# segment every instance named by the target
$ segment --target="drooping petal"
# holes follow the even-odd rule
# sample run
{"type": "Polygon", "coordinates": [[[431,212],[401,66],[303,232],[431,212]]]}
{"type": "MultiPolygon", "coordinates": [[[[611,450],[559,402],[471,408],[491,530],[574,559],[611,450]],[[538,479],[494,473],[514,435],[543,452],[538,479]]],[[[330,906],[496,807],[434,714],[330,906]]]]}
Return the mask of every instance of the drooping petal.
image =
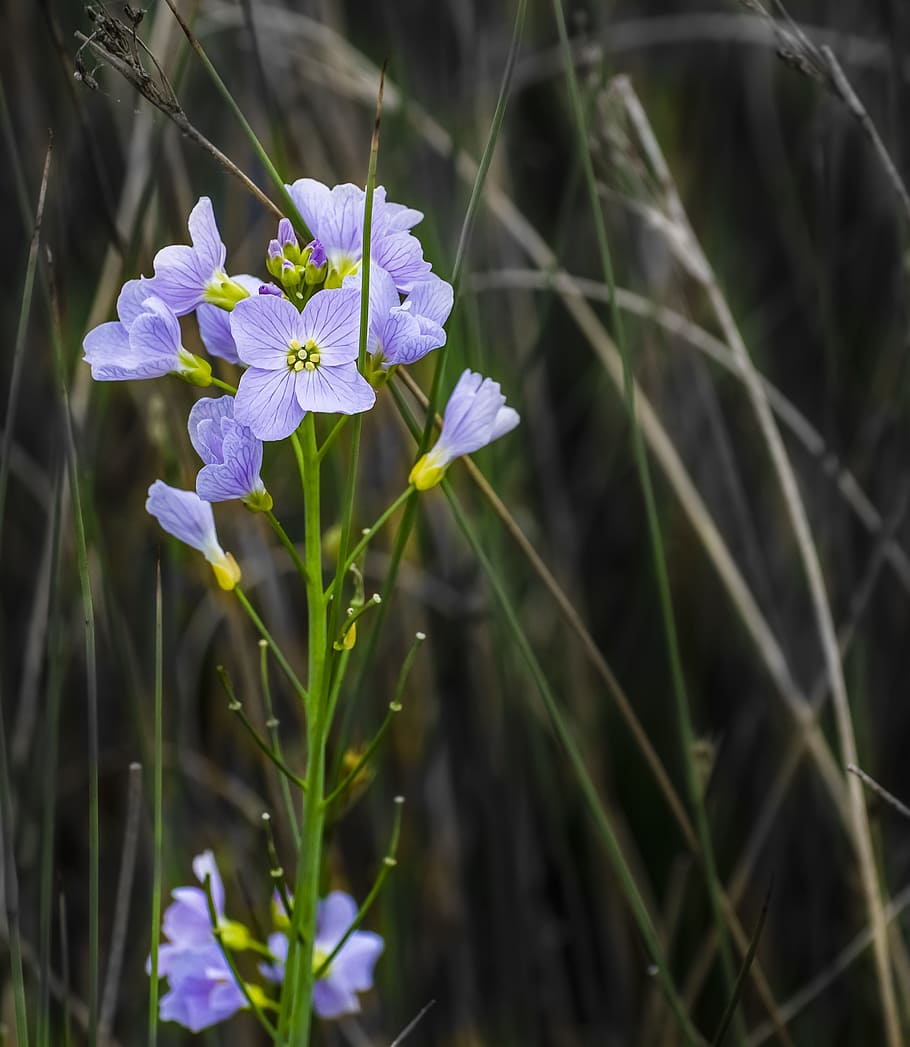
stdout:
{"type": "Polygon", "coordinates": [[[425,343],[432,340],[425,337],[422,333],[417,318],[407,311],[396,309],[387,316],[378,333],[375,351],[381,353],[385,364],[410,364],[421,358],[431,347],[425,343]]]}
{"type": "Polygon", "coordinates": [[[357,915],[358,907],[351,895],[341,891],[333,891],[318,903],[316,923],[315,947],[324,952],[331,952],[353,923],[357,915]]]}
{"type": "Polygon", "coordinates": [[[150,487],[145,509],[157,519],[162,527],[170,534],[203,553],[210,562],[226,556],[218,543],[211,505],[199,498],[195,492],[176,489],[157,479],[150,487]]]}
{"type": "Polygon", "coordinates": [[[164,912],[162,920],[162,932],[169,941],[182,947],[204,945],[212,940],[212,925],[204,892],[198,888],[192,887],[177,888],[172,892],[173,902],[164,912]]]}
{"type": "MultiPolygon", "coordinates": [[[[287,370],[287,355],[290,342],[294,339],[304,342],[306,338],[300,313],[289,300],[269,294],[258,294],[237,303],[230,315],[231,331],[240,359],[260,370],[287,370]]],[[[320,297],[317,293],[307,307],[320,297]]]]}
{"type": "Polygon", "coordinates": [[[319,349],[323,366],[332,366],[355,360],[358,354],[360,318],[360,292],[352,287],[318,291],[306,305],[300,316],[302,341],[312,339],[319,349]]]}
{"type": "Polygon", "coordinates": [[[356,361],[338,366],[320,366],[312,371],[304,370],[296,374],[296,397],[302,411],[314,411],[322,413],[356,414],[369,409],[375,404],[375,391],[357,369],[356,361]]]}
{"type": "MultiPolygon", "coordinates": [[[[231,313],[224,309],[207,303],[202,303],[195,309],[200,335],[208,353],[237,365],[240,361],[231,331],[230,321],[231,313]]],[[[258,294],[262,282],[259,278],[246,274],[241,274],[230,279],[242,286],[253,296],[258,294]]]]}
{"type": "Polygon", "coordinates": [[[191,247],[184,245],[169,245],[159,250],[153,261],[155,275],[152,280],[154,294],[167,302],[177,315],[184,315],[192,311],[202,300],[206,282],[213,274],[201,268],[196,254],[191,247]]]}
{"type": "Polygon", "coordinates": [[[295,393],[295,373],[284,364],[282,370],[262,370],[252,366],[242,375],[235,400],[234,417],[241,424],[247,426],[259,440],[279,440],[285,438],[295,431],[305,413],[295,393]]]}

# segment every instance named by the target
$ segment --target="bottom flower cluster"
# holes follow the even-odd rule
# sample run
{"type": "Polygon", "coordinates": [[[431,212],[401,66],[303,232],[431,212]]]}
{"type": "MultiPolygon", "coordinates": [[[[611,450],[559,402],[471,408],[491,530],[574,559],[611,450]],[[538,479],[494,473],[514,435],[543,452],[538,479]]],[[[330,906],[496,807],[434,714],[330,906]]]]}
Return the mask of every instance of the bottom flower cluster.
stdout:
{"type": "MultiPolygon", "coordinates": [[[[160,1019],[179,1023],[195,1033],[230,1017],[239,1010],[253,1006],[261,1010],[277,1010],[277,1003],[260,984],[243,980],[232,957],[247,950],[265,958],[256,967],[266,983],[281,984],[288,947],[289,917],[277,896],[272,903],[276,929],[265,944],[258,942],[244,925],[226,918],[224,886],[211,850],[195,857],[192,871],[209,892],[197,887],[178,887],[172,892],[173,902],[164,913],[161,929],[167,941],[158,948],[158,975],[168,979],[168,990],[160,1002],[160,1019]]],[[[357,994],[372,989],[374,965],[384,949],[383,939],[376,933],[352,930],[359,910],[351,896],[336,890],[319,902],[313,952],[314,969],[319,975],[313,990],[313,1008],[320,1017],[330,1019],[361,1010],[357,994]]],[[[146,967],[151,973],[151,959],[146,967]]]]}

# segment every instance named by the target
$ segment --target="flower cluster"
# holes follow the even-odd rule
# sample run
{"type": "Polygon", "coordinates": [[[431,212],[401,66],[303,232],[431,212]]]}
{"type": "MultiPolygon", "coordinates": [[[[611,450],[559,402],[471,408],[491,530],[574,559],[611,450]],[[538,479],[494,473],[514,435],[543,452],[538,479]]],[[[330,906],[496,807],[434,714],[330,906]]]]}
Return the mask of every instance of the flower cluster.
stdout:
{"type": "MultiPolygon", "coordinates": [[[[241,579],[236,561],[219,546],[209,503],[239,498],[251,511],[270,511],[273,502],[260,476],[264,441],[282,440],[295,432],[307,412],[354,414],[370,409],[390,368],[414,363],[446,343],[445,325],[453,305],[453,288],[433,272],[412,229],[423,217],[420,212],[387,200],[384,187],[375,188],[371,223],[366,375],[358,367],[360,332],[365,191],[351,184],[329,187],[306,177],[286,187],[314,239],[302,246],[289,219],[282,219],[267,249],[266,266],[273,283],[248,274],[227,275],[226,254],[210,199],[202,196],[187,219],[191,245],[169,245],[154,255],[154,276],[128,280],[117,301],[118,320],[102,324],[85,335],[84,350],[94,378],[103,381],[155,378],[171,373],[201,387],[213,384],[211,363],[183,347],[180,318],[195,312],[200,336],[209,354],[243,369],[234,396],[200,400],[191,410],[188,426],[191,441],[203,462],[194,494],[157,482],[150,487],[147,508],[168,532],[204,553],[222,587],[232,589],[241,579]]],[[[478,449],[517,425],[518,413],[505,406],[497,383],[465,371],[450,399],[440,440],[412,469],[409,481],[422,491],[439,483],[452,459],[478,449]]]]}
{"type": "MultiPolygon", "coordinates": [[[[249,951],[269,957],[269,963],[258,963],[258,971],[269,984],[282,983],[287,949],[288,918],[277,899],[273,906],[276,922],[285,928],[270,934],[267,944],[257,942],[245,925],[225,917],[225,890],[212,851],[205,851],[193,860],[194,875],[207,889],[189,886],[173,889],[173,902],[164,913],[161,929],[167,941],[158,948],[158,976],[168,979],[168,990],[160,1001],[160,1019],[179,1023],[195,1033],[252,1006],[264,1011],[276,1006],[262,985],[238,978],[234,956],[249,951]]],[[[319,902],[312,960],[317,979],[313,991],[313,1008],[321,1018],[330,1019],[361,1010],[357,994],[373,988],[373,969],[384,948],[382,937],[372,932],[353,930],[358,913],[354,899],[336,890],[319,902]]],[[[146,968],[151,973],[151,957],[146,968]]]]}

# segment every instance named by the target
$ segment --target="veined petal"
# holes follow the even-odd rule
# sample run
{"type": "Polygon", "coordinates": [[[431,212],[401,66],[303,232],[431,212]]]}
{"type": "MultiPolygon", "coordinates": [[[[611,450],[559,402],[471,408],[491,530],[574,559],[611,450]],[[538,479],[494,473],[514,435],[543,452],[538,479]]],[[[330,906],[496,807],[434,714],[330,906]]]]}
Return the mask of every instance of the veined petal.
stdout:
{"type": "Polygon", "coordinates": [[[398,290],[407,294],[418,281],[425,280],[431,268],[430,263],[424,260],[420,243],[412,234],[395,232],[379,238],[372,246],[372,258],[391,275],[398,290]]]}
{"type": "Polygon", "coordinates": [[[177,362],[175,353],[166,351],[145,355],[136,352],[130,344],[129,333],[122,323],[116,321],[101,324],[86,335],[83,342],[84,358],[91,366],[93,378],[98,381],[112,381],[153,378],[165,375],[175,368],[177,362]]]}
{"type": "Polygon", "coordinates": [[[428,319],[441,327],[445,325],[452,310],[454,298],[452,285],[431,273],[428,278],[415,283],[407,299],[407,303],[412,313],[428,319]]]}
{"type": "Polygon", "coordinates": [[[212,272],[207,270],[200,264],[200,260],[193,248],[185,245],[170,245],[159,250],[154,259],[155,276],[152,280],[154,294],[164,300],[177,315],[183,315],[193,310],[202,300],[207,280],[212,276],[212,272]]]}
{"type": "Polygon", "coordinates": [[[211,199],[203,195],[192,210],[188,219],[188,226],[194,251],[197,257],[200,271],[207,272],[206,280],[216,271],[223,271],[226,257],[226,249],[221,239],[214,215],[211,199]]]}
{"type": "Polygon", "coordinates": [[[181,332],[179,323],[175,314],[160,298],[154,297],[145,300],[142,311],[134,320],[129,329],[130,346],[136,355],[151,357],[161,356],[170,353],[174,361],[174,369],[178,366],[178,353],[181,347],[181,332]]]}
{"type": "Polygon", "coordinates": [[[358,354],[360,318],[360,290],[351,288],[318,291],[306,305],[301,315],[301,342],[311,339],[318,346],[323,366],[332,366],[355,360],[358,354]]]}
{"type": "Polygon", "coordinates": [[[296,397],[302,411],[314,411],[324,413],[356,414],[371,408],[375,402],[375,391],[357,369],[356,362],[352,360],[346,364],[335,366],[320,366],[312,371],[304,370],[296,374],[296,397]]]}
{"type": "Polygon", "coordinates": [[[264,370],[254,367],[249,368],[241,377],[235,401],[234,416],[238,422],[250,428],[255,436],[262,440],[281,440],[294,432],[302,419],[305,412],[295,393],[295,372],[289,370],[285,364],[281,370],[264,370]]]}
{"type": "Polygon", "coordinates": [[[319,230],[323,215],[327,213],[331,205],[331,197],[329,188],[319,181],[309,178],[301,178],[286,187],[303,220],[314,237],[319,238],[321,234],[319,230]]]}
{"type": "Polygon", "coordinates": [[[424,346],[420,326],[416,318],[409,312],[397,309],[387,316],[378,334],[377,350],[381,352],[385,363],[394,364],[409,364],[422,357],[432,347],[424,346]]]}
{"type": "MultiPolygon", "coordinates": [[[[289,300],[269,294],[257,294],[237,303],[230,315],[231,333],[241,360],[260,370],[287,370],[287,355],[290,343],[294,338],[302,342],[306,340],[301,315],[289,300]]],[[[320,296],[321,292],[311,300],[307,307],[320,296]]]]}
{"type": "Polygon", "coordinates": [[[221,461],[206,465],[197,475],[196,490],[200,497],[208,501],[221,501],[244,497],[263,487],[260,475],[263,453],[261,440],[255,438],[248,428],[232,420],[223,423],[226,430],[223,444],[221,461]]]}
{"type": "Polygon", "coordinates": [[[318,231],[313,228],[313,234],[328,247],[329,245],[346,253],[360,255],[362,251],[362,241],[365,195],[364,190],[350,183],[333,186],[329,195],[329,206],[325,208],[319,216],[318,231]]]}
{"type": "Polygon", "coordinates": [[[189,413],[187,427],[191,442],[199,457],[207,464],[223,461],[222,445],[223,441],[222,419],[233,419],[234,396],[226,395],[218,397],[203,397],[195,402],[189,413]]]}
{"type": "Polygon", "coordinates": [[[117,314],[122,324],[129,329],[136,317],[143,311],[143,303],[155,294],[153,281],[143,277],[126,282],[120,292],[117,303],[117,314]]]}

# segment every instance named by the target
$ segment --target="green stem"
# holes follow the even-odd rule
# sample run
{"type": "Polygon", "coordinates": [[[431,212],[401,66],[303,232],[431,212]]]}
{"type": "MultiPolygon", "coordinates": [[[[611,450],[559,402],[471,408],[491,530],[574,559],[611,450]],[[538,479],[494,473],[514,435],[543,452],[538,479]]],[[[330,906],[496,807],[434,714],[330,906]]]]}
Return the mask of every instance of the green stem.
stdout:
{"type": "Polygon", "coordinates": [[[237,391],[236,387],[219,379],[214,376],[211,376],[211,385],[212,385],[232,395],[235,395],[237,391]]]}
{"type": "Polygon", "coordinates": [[[291,557],[302,579],[306,582],[307,578],[307,571],[305,562],[298,552],[296,547],[280,523],[272,510],[267,510],[264,514],[278,537],[291,557]]]}
{"type": "Polygon", "coordinates": [[[272,637],[269,631],[257,613],[240,587],[236,586],[233,591],[242,606],[269,647],[280,666],[302,701],[306,706],[308,699],[308,692],[301,682],[272,637]]]}
{"type": "MultiPolygon", "coordinates": [[[[285,763],[280,737],[278,720],[275,715],[271,692],[268,667],[268,646],[266,641],[260,639],[260,678],[263,696],[267,712],[267,727],[269,731],[273,749],[281,761],[285,763]]],[[[288,820],[292,830],[295,843],[299,846],[299,828],[295,806],[287,778],[282,774],[279,780],[288,820]]]]}
{"type": "Polygon", "coordinates": [[[346,558],[342,574],[347,572],[375,535],[383,526],[394,512],[407,501],[416,490],[412,485],[398,496],[396,500],[385,510],[371,527],[364,531],[360,540],[346,558]]]}
{"type": "Polygon", "coordinates": [[[278,1043],[308,1047],[310,1040],[313,984],[312,945],[315,935],[324,822],[325,754],[328,726],[326,714],[325,674],[327,655],[326,607],[322,584],[320,489],[320,479],[313,416],[311,412],[305,417],[301,429],[303,440],[300,449],[305,507],[305,554],[307,573],[309,699],[307,703],[307,739],[308,763],[303,808],[303,822],[298,856],[291,931],[278,1026],[278,1043]]]}
{"type": "Polygon", "coordinates": [[[159,946],[163,839],[163,608],[160,568],[160,562],[156,573],[155,646],[154,746],[153,815],[153,881],[150,960],[151,966],[148,1022],[149,1026],[149,1047],[156,1047],[159,1015],[158,1010],[159,979],[158,972],[158,950],[159,946]]]}
{"type": "Polygon", "coordinates": [[[321,462],[324,457],[334,444],[343,429],[350,420],[350,415],[343,415],[335,424],[325,439],[317,454],[317,458],[321,462]]]}

